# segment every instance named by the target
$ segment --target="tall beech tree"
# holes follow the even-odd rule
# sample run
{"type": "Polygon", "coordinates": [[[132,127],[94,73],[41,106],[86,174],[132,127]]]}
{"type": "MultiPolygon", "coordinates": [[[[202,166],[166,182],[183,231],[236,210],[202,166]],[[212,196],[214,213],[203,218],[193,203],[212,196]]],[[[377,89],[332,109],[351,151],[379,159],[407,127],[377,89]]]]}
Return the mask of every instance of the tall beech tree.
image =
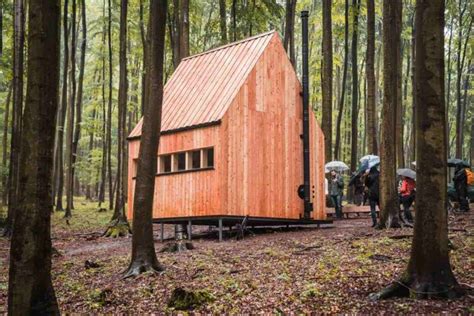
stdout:
{"type": "MultiPolygon", "coordinates": [[[[2,138],[2,145],[3,149],[2,154],[2,166],[5,171],[7,168],[7,149],[9,122],[10,108],[12,89],[12,85],[10,84],[7,95],[4,116],[4,126],[2,138]]],[[[2,182],[2,204],[5,205],[7,204],[8,192],[7,186],[8,180],[8,175],[4,174],[1,180],[2,182]]]]}
{"type": "Polygon", "coordinates": [[[396,182],[396,148],[395,143],[398,94],[398,86],[397,81],[401,79],[398,74],[398,69],[401,65],[397,61],[400,38],[400,33],[396,33],[398,28],[397,23],[402,6],[401,0],[384,0],[383,5],[383,100],[380,151],[381,164],[380,183],[380,217],[379,228],[388,227],[399,227],[399,203],[396,182]]]}
{"type": "Polygon", "coordinates": [[[10,159],[8,182],[8,206],[6,226],[3,235],[8,237],[11,236],[15,211],[18,206],[19,181],[20,163],[20,147],[22,127],[23,103],[23,83],[24,61],[25,22],[25,15],[24,2],[21,0],[14,0],[14,36],[13,59],[13,103],[11,136],[10,159]]]}
{"type": "Polygon", "coordinates": [[[163,92],[163,61],[165,45],[165,36],[167,0],[151,0],[150,7],[150,60],[148,64],[149,70],[149,86],[147,102],[144,112],[140,147],[139,151],[134,199],[133,203],[134,209],[132,247],[132,258],[125,277],[133,276],[148,271],[159,271],[163,270],[157,259],[153,239],[152,218],[153,200],[155,185],[155,177],[157,165],[157,155],[161,123],[163,92]]]}
{"type": "Polygon", "coordinates": [[[377,119],[376,104],[376,88],[374,64],[375,48],[375,7],[374,0],[367,0],[367,38],[366,61],[366,74],[367,86],[366,84],[367,94],[366,98],[367,104],[367,119],[366,123],[367,145],[368,153],[378,155],[377,131],[376,124],[377,119]]]}
{"type": "Polygon", "coordinates": [[[27,315],[31,314],[60,315],[51,277],[51,259],[52,249],[50,232],[51,228],[50,218],[53,208],[51,195],[52,179],[53,152],[55,133],[55,117],[57,113],[60,57],[60,4],[59,0],[52,1],[30,0],[28,4],[28,42],[27,87],[21,145],[19,195],[10,250],[10,259],[8,301],[8,315],[27,315]]]}
{"type": "Polygon", "coordinates": [[[128,0],[121,0],[120,27],[119,70],[119,84],[118,107],[118,134],[117,171],[116,176],[117,186],[115,198],[114,212],[109,226],[106,233],[106,236],[116,237],[126,235],[130,231],[125,212],[125,204],[126,200],[124,186],[127,166],[126,165],[127,146],[126,142],[127,130],[126,123],[128,90],[127,67],[127,22],[128,0]]]}
{"type": "Polygon", "coordinates": [[[221,40],[221,44],[226,44],[227,42],[227,17],[226,0],[219,0],[219,15],[220,19],[219,20],[220,32],[221,40]]]}
{"type": "Polygon", "coordinates": [[[323,34],[322,39],[323,67],[322,72],[322,125],[321,123],[322,130],[325,136],[325,156],[326,162],[332,161],[332,111],[333,77],[332,73],[333,69],[333,59],[332,36],[332,21],[331,17],[332,13],[331,4],[332,0],[322,0],[322,7],[323,34]]]}
{"type": "MultiPolygon", "coordinates": [[[[286,0],[285,28],[284,35],[284,46],[286,51],[289,55],[291,62],[296,69],[295,41],[294,26],[295,22],[295,18],[296,6],[297,0],[286,0]]],[[[324,18],[324,13],[323,16],[324,18]]]]}
{"type": "Polygon", "coordinates": [[[348,0],[345,0],[345,11],[344,18],[345,22],[344,33],[344,60],[342,82],[341,93],[339,101],[338,112],[336,126],[336,135],[334,153],[334,158],[338,161],[341,157],[341,125],[344,112],[344,108],[346,88],[349,49],[348,43],[349,29],[349,5],[348,0]]]}
{"type": "Polygon", "coordinates": [[[358,48],[358,34],[360,6],[360,0],[352,0],[352,27],[351,52],[352,85],[352,94],[351,133],[351,170],[354,171],[358,168],[358,124],[359,108],[358,104],[359,100],[359,84],[357,56],[358,48]]]}
{"type": "Polygon", "coordinates": [[[372,295],[373,300],[393,296],[406,296],[420,298],[433,298],[437,297],[454,298],[464,294],[462,290],[454,277],[449,260],[449,252],[446,205],[447,201],[447,168],[446,125],[445,94],[444,41],[444,18],[445,6],[443,0],[417,0],[416,5],[416,67],[415,65],[417,115],[416,119],[417,184],[415,223],[410,259],[406,271],[402,274],[401,278],[379,293],[372,295]]]}

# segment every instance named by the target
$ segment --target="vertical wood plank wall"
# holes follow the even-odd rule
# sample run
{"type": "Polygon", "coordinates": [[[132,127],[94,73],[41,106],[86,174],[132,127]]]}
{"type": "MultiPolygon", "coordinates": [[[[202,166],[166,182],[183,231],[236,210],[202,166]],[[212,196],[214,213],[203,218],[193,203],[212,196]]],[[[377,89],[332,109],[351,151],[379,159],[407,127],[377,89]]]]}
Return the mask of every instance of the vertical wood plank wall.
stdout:
{"type": "MultiPolygon", "coordinates": [[[[214,146],[215,160],[215,170],[201,171],[160,176],[156,176],[156,183],[153,218],[158,218],[215,215],[233,215],[298,219],[303,213],[303,202],[297,195],[298,186],[303,183],[302,148],[302,112],[301,85],[278,37],[274,36],[237,94],[220,125],[191,130],[161,136],[159,154],[214,146]]],[[[314,204],[313,219],[326,219],[324,188],[324,135],[310,112],[311,180],[314,191],[312,198],[314,204]]],[[[138,156],[139,140],[134,140],[129,143],[129,155],[128,216],[132,218],[134,182],[132,178],[134,167],[134,161],[138,156]]]]}

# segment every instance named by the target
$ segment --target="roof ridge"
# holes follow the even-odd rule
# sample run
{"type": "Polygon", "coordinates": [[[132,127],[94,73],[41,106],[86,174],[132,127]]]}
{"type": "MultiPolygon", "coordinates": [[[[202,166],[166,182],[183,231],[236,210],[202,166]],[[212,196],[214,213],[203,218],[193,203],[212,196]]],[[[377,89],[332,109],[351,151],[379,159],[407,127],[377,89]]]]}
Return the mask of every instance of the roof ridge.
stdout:
{"type": "Polygon", "coordinates": [[[192,55],[182,59],[183,61],[186,60],[192,59],[196,57],[197,57],[211,53],[224,49],[250,41],[263,37],[276,33],[276,30],[272,30],[264,33],[259,34],[237,41],[213,48],[209,50],[199,53],[192,55]]]}

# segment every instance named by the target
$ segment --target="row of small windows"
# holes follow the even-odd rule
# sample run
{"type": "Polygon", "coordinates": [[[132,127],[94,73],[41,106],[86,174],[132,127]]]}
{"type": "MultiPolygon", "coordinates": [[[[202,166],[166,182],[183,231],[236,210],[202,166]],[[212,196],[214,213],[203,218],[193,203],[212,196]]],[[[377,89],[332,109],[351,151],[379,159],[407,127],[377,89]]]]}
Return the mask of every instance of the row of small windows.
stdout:
{"type": "Polygon", "coordinates": [[[190,170],[194,170],[205,169],[214,167],[214,148],[205,148],[203,149],[193,150],[184,152],[180,152],[171,154],[160,155],[158,161],[158,173],[162,174],[185,171],[190,170]]]}

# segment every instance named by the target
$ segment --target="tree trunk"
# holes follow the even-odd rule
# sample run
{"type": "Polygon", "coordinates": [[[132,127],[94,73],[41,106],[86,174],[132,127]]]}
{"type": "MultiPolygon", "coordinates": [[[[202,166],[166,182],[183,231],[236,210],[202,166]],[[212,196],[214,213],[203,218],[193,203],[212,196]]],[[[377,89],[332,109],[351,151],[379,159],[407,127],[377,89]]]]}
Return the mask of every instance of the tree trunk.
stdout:
{"type": "Polygon", "coordinates": [[[227,15],[226,8],[226,0],[219,0],[219,4],[220,22],[220,28],[221,40],[221,44],[226,44],[227,42],[227,18],[226,13],[227,15]]]}
{"type": "Polygon", "coordinates": [[[286,0],[286,9],[285,22],[284,45],[285,49],[290,56],[290,60],[296,70],[297,65],[296,64],[295,47],[294,43],[295,39],[294,33],[295,13],[297,0],[286,0]]]}
{"type": "Polygon", "coordinates": [[[447,150],[449,158],[451,150],[449,146],[449,139],[451,128],[449,117],[451,102],[451,63],[452,49],[452,45],[454,21],[454,15],[452,15],[449,25],[449,33],[447,65],[447,69],[446,74],[447,72],[446,93],[446,110],[447,116],[446,114],[447,128],[447,135],[446,139],[448,144],[447,150]]]}
{"type": "Polygon", "coordinates": [[[117,185],[114,210],[112,218],[105,236],[115,237],[127,235],[129,231],[129,227],[125,212],[125,197],[124,186],[126,171],[126,154],[128,153],[126,143],[126,136],[127,95],[128,89],[127,66],[127,22],[128,0],[121,0],[120,29],[120,34],[119,65],[120,65],[119,74],[118,117],[118,132],[117,139],[118,143],[117,162],[117,172],[116,177],[117,185]]]}
{"type": "Polygon", "coordinates": [[[349,7],[348,0],[345,0],[345,20],[344,43],[344,59],[343,74],[342,83],[341,96],[339,102],[339,106],[336,127],[336,136],[334,152],[334,157],[337,161],[341,159],[341,124],[344,112],[344,105],[345,99],[346,85],[348,62],[348,42],[349,24],[348,20],[349,12],[349,7]]]}
{"type": "Polygon", "coordinates": [[[457,63],[456,68],[457,72],[456,83],[456,102],[457,106],[456,115],[456,157],[462,159],[463,150],[462,146],[463,144],[463,124],[461,116],[462,112],[461,93],[461,86],[463,66],[462,48],[463,30],[463,20],[464,14],[467,8],[467,1],[464,1],[464,5],[462,7],[463,1],[459,1],[458,4],[459,17],[458,20],[458,34],[457,57],[457,63]]]}
{"type": "Polygon", "coordinates": [[[76,40],[76,0],[72,0],[71,29],[71,46],[70,51],[71,61],[71,66],[69,72],[71,84],[70,87],[70,92],[68,104],[68,109],[66,131],[66,163],[67,167],[66,172],[66,194],[67,200],[65,213],[64,217],[69,218],[72,216],[73,200],[73,188],[74,184],[73,173],[73,147],[74,125],[75,118],[76,80],[76,49],[77,45],[76,40]]]}
{"type": "Polygon", "coordinates": [[[358,79],[357,50],[358,50],[358,19],[360,7],[360,0],[352,0],[353,17],[352,26],[353,26],[352,37],[351,50],[352,84],[352,99],[351,128],[351,171],[355,171],[358,166],[358,118],[359,111],[358,102],[359,100],[358,91],[359,86],[358,79]]]}
{"type": "Polygon", "coordinates": [[[190,53],[189,46],[189,0],[180,0],[180,6],[179,29],[179,48],[180,52],[179,57],[179,63],[184,58],[189,56],[189,51],[190,53]]]}
{"type": "MultiPolygon", "coordinates": [[[[399,169],[404,167],[404,159],[403,140],[404,130],[403,132],[404,124],[404,114],[402,104],[402,79],[403,57],[403,47],[401,44],[401,35],[397,42],[396,53],[397,51],[396,60],[396,65],[397,75],[396,84],[397,94],[396,107],[397,107],[395,119],[396,125],[395,129],[396,133],[395,135],[396,157],[396,165],[399,169]]],[[[401,34],[402,16],[402,5],[400,5],[400,11],[397,15],[397,19],[395,23],[396,31],[395,29],[396,34],[401,34]]]]}
{"type": "Polygon", "coordinates": [[[29,0],[28,62],[27,89],[22,135],[18,208],[15,214],[14,227],[10,250],[10,261],[8,299],[8,315],[46,314],[51,315],[60,315],[51,277],[51,258],[52,250],[50,233],[52,205],[51,191],[52,179],[53,152],[58,96],[60,54],[59,50],[60,46],[60,0],[52,1],[29,0]]]}
{"type": "Polygon", "coordinates": [[[109,209],[113,210],[114,194],[112,174],[111,152],[112,146],[112,135],[111,137],[112,129],[112,99],[113,87],[112,89],[113,81],[113,63],[112,40],[112,4],[111,0],[108,0],[108,26],[107,30],[108,38],[108,54],[109,70],[108,91],[109,93],[108,98],[107,121],[107,166],[109,197],[109,209]]]}
{"type": "MultiPolygon", "coordinates": [[[[144,13],[143,0],[140,0],[139,5],[140,28],[140,32],[142,44],[143,57],[143,61],[142,63],[143,67],[141,79],[142,80],[141,103],[141,116],[144,112],[144,106],[146,103],[145,101],[147,93],[146,90],[146,82],[148,82],[146,78],[147,72],[147,66],[146,66],[148,58],[148,49],[147,36],[145,28],[144,17],[144,13]]],[[[171,33],[170,35],[170,41],[172,38],[171,33]]]]}
{"type": "Polygon", "coordinates": [[[375,7],[374,0],[367,0],[367,39],[366,62],[367,98],[366,96],[367,102],[367,143],[368,153],[378,155],[377,131],[376,124],[376,117],[377,113],[375,96],[376,92],[375,71],[374,67],[375,45],[375,7]]]}
{"type": "Polygon", "coordinates": [[[332,107],[333,89],[332,85],[333,81],[333,77],[332,73],[333,69],[332,35],[332,26],[331,17],[332,13],[331,4],[331,0],[323,0],[322,5],[323,5],[322,12],[323,29],[322,48],[323,58],[322,81],[322,122],[321,124],[323,133],[325,137],[325,156],[326,162],[332,161],[332,107]]]}
{"type": "MultiPolygon", "coordinates": [[[[83,88],[85,61],[87,38],[86,8],[85,0],[80,0],[81,10],[81,25],[82,31],[81,54],[79,68],[79,73],[77,94],[75,110],[76,114],[76,119],[75,124],[74,135],[72,145],[72,170],[71,175],[74,184],[75,174],[75,164],[77,159],[78,151],[78,147],[80,138],[82,119],[83,88]]],[[[74,185],[72,191],[74,193],[74,185]]]]}
{"type": "MultiPolygon", "coordinates": [[[[9,122],[10,105],[12,90],[12,84],[10,84],[8,90],[4,115],[4,120],[3,139],[2,146],[3,150],[2,157],[2,164],[3,170],[7,170],[7,150],[9,122]]],[[[8,179],[6,172],[2,178],[2,204],[7,206],[8,189],[7,185],[8,179]]]]}
{"type": "Polygon", "coordinates": [[[13,60],[13,103],[12,126],[9,173],[8,182],[8,206],[6,226],[4,230],[4,236],[10,236],[12,232],[13,222],[18,205],[19,184],[20,166],[19,166],[21,157],[20,152],[22,130],[23,100],[24,45],[25,29],[25,15],[24,4],[22,0],[14,0],[14,37],[13,60]]]}
{"type": "Polygon", "coordinates": [[[412,298],[454,298],[460,296],[463,292],[457,282],[451,269],[449,258],[447,215],[446,207],[447,203],[447,165],[446,130],[444,84],[444,0],[418,0],[416,6],[416,75],[417,119],[416,123],[417,133],[417,188],[416,203],[417,207],[411,253],[407,269],[400,279],[386,289],[371,297],[376,299],[394,296],[408,296],[412,298]]]}
{"type": "Polygon", "coordinates": [[[380,179],[380,219],[379,228],[386,228],[399,227],[399,207],[396,180],[396,122],[398,95],[398,82],[399,78],[398,71],[399,64],[397,58],[400,39],[400,33],[396,33],[398,29],[397,25],[401,11],[401,0],[384,0],[383,5],[383,91],[384,95],[383,100],[380,153],[381,166],[380,179]]]}
{"type": "Polygon", "coordinates": [[[237,39],[237,23],[236,19],[237,11],[236,13],[237,7],[237,0],[232,0],[231,14],[232,20],[232,34],[233,32],[232,40],[235,42],[237,39]]]}
{"type": "MultiPolygon", "coordinates": [[[[105,201],[105,188],[107,180],[107,119],[107,115],[105,89],[106,66],[105,57],[106,35],[106,30],[105,19],[104,21],[102,35],[102,47],[101,51],[102,59],[102,74],[101,78],[102,103],[102,135],[101,139],[102,145],[102,155],[101,160],[102,164],[101,169],[100,183],[98,193],[98,203],[99,211],[106,210],[101,206],[105,201]]],[[[103,2],[103,15],[105,18],[105,0],[103,2]]]]}
{"type": "Polygon", "coordinates": [[[157,163],[157,155],[161,122],[161,116],[163,92],[163,60],[165,45],[165,33],[167,0],[152,0],[150,7],[150,53],[149,74],[150,85],[148,103],[145,108],[138,162],[134,199],[134,208],[132,247],[132,257],[130,265],[125,277],[133,276],[148,271],[158,271],[163,270],[156,257],[153,239],[152,218],[153,200],[155,185],[155,178],[157,163]]]}
{"type": "Polygon", "coordinates": [[[173,0],[173,14],[169,16],[168,21],[169,19],[170,36],[170,40],[172,48],[173,58],[173,64],[175,70],[178,67],[180,59],[180,40],[179,36],[180,32],[179,27],[180,29],[180,9],[179,0],[173,0]]]}

